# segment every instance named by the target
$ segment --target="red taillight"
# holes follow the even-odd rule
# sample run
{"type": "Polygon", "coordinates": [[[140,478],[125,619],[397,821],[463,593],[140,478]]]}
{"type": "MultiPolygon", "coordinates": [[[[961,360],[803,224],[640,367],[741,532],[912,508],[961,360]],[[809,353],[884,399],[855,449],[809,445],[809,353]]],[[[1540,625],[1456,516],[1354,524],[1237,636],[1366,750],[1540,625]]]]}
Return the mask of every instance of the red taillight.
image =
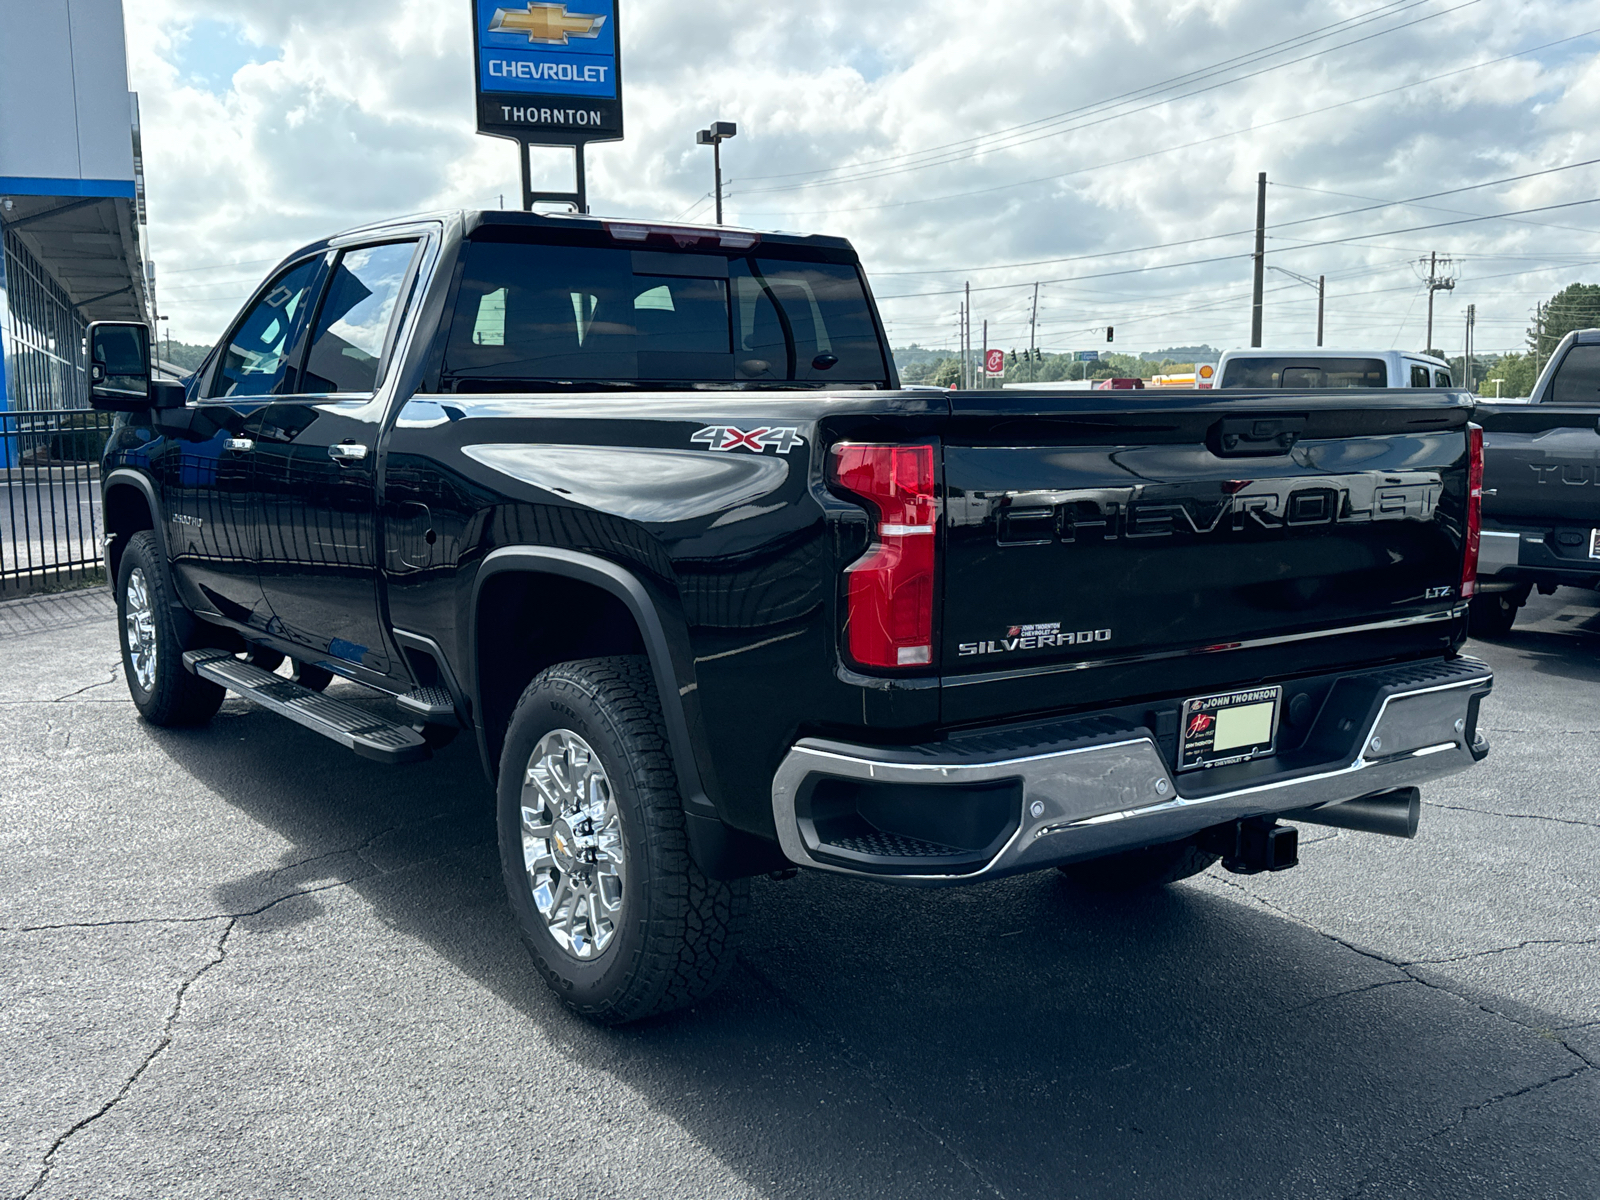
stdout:
{"type": "Polygon", "coordinates": [[[927,667],[933,664],[933,624],[937,515],[933,445],[877,445],[845,443],[832,448],[833,482],[866,502],[877,512],[877,543],[847,570],[847,605],[846,640],[849,656],[856,664],[871,668],[927,667]]]}
{"type": "Polygon", "coordinates": [[[1483,430],[1479,425],[1468,423],[1467,430],[1469,455],[1467,505],[1464,555],[1460,591],[1463,598],[1473,597],[1480,552],[1484,469],[1483,430]]]}

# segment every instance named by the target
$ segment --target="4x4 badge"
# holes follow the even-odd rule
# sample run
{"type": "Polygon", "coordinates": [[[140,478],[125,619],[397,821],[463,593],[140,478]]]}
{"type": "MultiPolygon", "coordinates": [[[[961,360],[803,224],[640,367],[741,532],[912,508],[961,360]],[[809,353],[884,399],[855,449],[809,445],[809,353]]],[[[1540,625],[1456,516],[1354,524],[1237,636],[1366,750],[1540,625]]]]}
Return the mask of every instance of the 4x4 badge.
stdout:
{"type": "Polygon", "coordinates": [[[747,450],[760,454],[770,446],[779,454],[787,453],[802,439],[796,426],[764,427],[746,431],[734,427],[713,425],[701,429],[690,437],[691,442],[702,444],[715,451],[747,450]]]}

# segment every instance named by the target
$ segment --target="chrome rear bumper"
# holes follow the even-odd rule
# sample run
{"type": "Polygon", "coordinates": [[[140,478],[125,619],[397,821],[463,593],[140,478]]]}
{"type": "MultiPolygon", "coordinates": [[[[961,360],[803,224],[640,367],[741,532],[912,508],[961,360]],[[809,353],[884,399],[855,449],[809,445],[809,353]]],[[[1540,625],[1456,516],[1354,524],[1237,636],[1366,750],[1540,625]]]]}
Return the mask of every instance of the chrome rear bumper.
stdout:
{"type": "Polygon", "coordinates": [[[1318,763],[1313,752],[1217,770],[1174,774],[1148,728],[1094,718],[1016,733],[997,731],[936,745],[882,749],[805,738],[788,751],[773,780],[772,799],[780,845],[791,862],[821,869],[923,886],[969,882],[1171,841],[1224,822],[1328,805],[1412,785],[1468,768],[1487,754],[1487,744],[1476,734],[1477,704],[1492,686],[1492,672],[1478,660],[1415,664],[1351,677],[1372,695],[1359,720],[1334,715],[1305,740],[1346,750],[1318,763]],[[902,787],[907,803],[878,802],[882,811],[905,814],[917,805],[962,804],[964,796],[1006,791],[1002,804],[1020,803],[1020,812],[984,848],[939,856],[940,846],[890,828],[828,842],[810,802],[829,781],[853,781],[880,797],[902,787]]]}

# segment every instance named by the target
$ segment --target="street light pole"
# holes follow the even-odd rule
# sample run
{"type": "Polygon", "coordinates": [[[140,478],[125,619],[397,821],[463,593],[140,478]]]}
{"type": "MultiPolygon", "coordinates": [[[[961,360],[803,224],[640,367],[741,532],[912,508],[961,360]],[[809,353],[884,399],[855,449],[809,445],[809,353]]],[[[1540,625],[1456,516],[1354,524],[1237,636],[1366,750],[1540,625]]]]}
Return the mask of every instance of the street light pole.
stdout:
{"type": "Polygon", "coordinates": [[[1251,347],[1262,346],[1263,325],[1264,259],[1264,239],[1266,204],[1267,178],[1265,171],[1258,174],[1258,190],[1255,235],[1255,249],[1253,259],[1253,289],[1251,347]]]}
{"type": "Polygon", "coordinates": [[[1316,346],[1323,346],[1324,321],[1325,275],[1320,276],[1314,281],[1308,277],[1274,265],[1266,268],[1277,272],[1316,289],[1318,294],[1316,346]]]}
{"type": "Polygon", "coordinates": [[[709,128],[697,132],[696,138],[699,145],[709,145],[713,147],[714,167],[715,220],[718,225],[723,224],[723,209],[722,176],[720,164],[720,143],[737,135],[737,126],[734,122],[714,122],[709,128]]]}

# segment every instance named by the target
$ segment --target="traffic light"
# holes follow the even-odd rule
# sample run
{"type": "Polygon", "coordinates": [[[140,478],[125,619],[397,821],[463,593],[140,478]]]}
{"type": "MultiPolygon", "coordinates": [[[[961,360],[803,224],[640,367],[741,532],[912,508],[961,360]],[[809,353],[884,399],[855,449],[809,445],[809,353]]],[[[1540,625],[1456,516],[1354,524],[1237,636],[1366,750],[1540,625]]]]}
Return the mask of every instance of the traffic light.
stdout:
{"type": "Polygon", "coordinates": [[[1110,344],[1113,340],[1113,336],[1114,328],[1111,326],[1106,326],[1106,341],[1110,344]]]}

